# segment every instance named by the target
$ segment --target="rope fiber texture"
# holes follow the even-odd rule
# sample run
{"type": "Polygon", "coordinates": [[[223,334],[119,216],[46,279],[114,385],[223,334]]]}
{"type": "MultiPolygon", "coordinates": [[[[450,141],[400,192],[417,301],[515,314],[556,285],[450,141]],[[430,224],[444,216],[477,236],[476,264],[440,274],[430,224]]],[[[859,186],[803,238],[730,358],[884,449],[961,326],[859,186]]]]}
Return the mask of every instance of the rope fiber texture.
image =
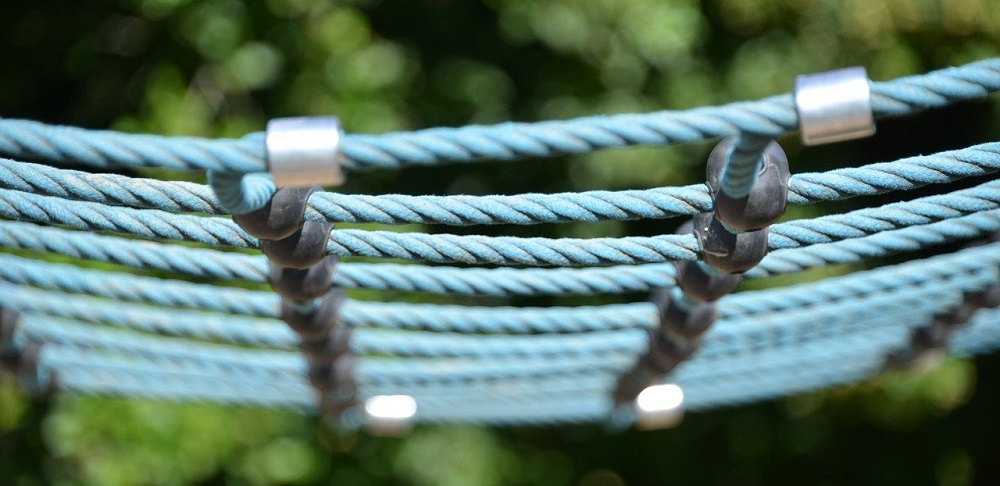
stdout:
{"type": "MultiPolygon", "coordinates": [[[[578,193],[477,196],[452,196],[364,195],[318,192],[310,198],[306,218],[311,221],[395,224],[438,224],[457,225],[526,224],[672,218],[711,211],[711,199],[704,184],[643,190],[591,191],[578,193]]],[[[220,202],[210,187],[192,183],[131,178],[113,174],[95,174],[0,159],[0,188],[89,202],[168,211],[214,214],[241,214],[260,208],[273,196],[276,188],[268,175],[252,175],[212,185],[226,203],[220,202]]],[[[789,203],[802,205],[953,182],[960,179],[995,174],[1000,168],[1000,143],[987,143],[963,149],[822,173],[795,174],[791,179],[789,203]]]]}
{"type": "MultiPolygon", "coordinates": [[[[299,335],[281,320],[281,298],[265,288],[270,270],[257,242],[230,219],[265,206],[278,190],[265,170],[263,133],[231,141],[137,135],[0,119],[0,180],[0,308],[18,317],[3,350],[24,353],[41,344],[36,367],[18,375],[76,393],[277,407],[315,414],[320,400],[299,335]],[[138,178],[101,172],[124,167],[206,171],[208,184],[138,178]],[[64,169],[59,165],[89,166],[94,173],[64,169]]],[[[613,401],[617,381],[650,349],[649,331],[661,327],[660,308],[633,295],[677,289],[677,262],[702,260],[702,246],[694,235],[577,239],[435,234],[337,228],[330,233],[326,253],[349,258],[409,260],[434,264],[360,261],[340,262],[331,280],[351,293],[337,308],[336,324],[352,328],[345,365],[362,399],[381,394],[409,394],[419,403],[415,420],[428,423],[551,424],[608,420],[628,425],[635,415],[613,401]],[[577,295],[576,306],[514,306],[508,297],[577,295]],[[386,302],[396,296],[388,292],[436,294],[435,303],[386,302]],[[622,294],[625,303],[599,304],[584,299],[597,294],[622,294]]],[[[819,281],[725,294],[716,304],[717,319],[694,354],[663,379],[681,385],[690,411],[732,405],[857,381],[883,370],[889,356],[910,346],[912,334],[966,308],[970,298],[1000,289],[1000,142],[990,142],[950,151],[790,177],[788,203],[804,205],[961,182],[965,185],[895,203],[776,223],[768,227],[768,255],[744,277],[757,280],[816,269],[819,281]],[[922,257],[880,266],[866,260],[918,251],[922,257]],[[980,239],[979,245],[941,253],[941,245],[980,239]]],[[[739,194],[754,181],[754,147],[798,129],[791,94],[761,100],[680,111],[345,136],[341,149],[348,170],[552,156],[639,145],[659,146],[738,135],[742,141],[726,176],[731,194],[739,194]]],[[[687,217],[715,210],[706,186],[698,185],[643,190],[480,196],[364,195],[318,191],[307,200],[305,220],[326,223],[481,225],[620,221],[687,217]]],[[[1000,58],[870,85],[875,116],[898,116],[983,97],[1000,89],[1000,58]]],[[[944,346],[965,356],[1000,348],[1000,310],[977,309],[944,346]]],[[[360,425],[361,410],[351,409],[341,417],[344,426],[360,425]]]]}
{"type": "MultiPolygon", "coordinates": [[[[666,235],[650,237],[571,239],[496,237],[352,230],[337,230],[332,233],[327,252],[334,255],[422,260],[437,263],[550,266],[570,266],[654,263],[697,259],[699,248],[693,235],[666,235]]],[[[258,242],[228,219],[174,214],[156,210],[144,210],[70,201],[0,188],[0,217],[50,224],[68,225],[79,229],[112,231],[150,238],[168,239],[242,248],[255,248],[258,242]]],[[[771,227],[770,248],[785,249],[862,237],[907,226],[925,224],[997,208],[1000,203],[1000,182],[989,181],[971,189],[837,215],[779,223],[771,227]]]]}
{"type": "MultiPolygon", "coordinates": [[[[644,145],[665,145],[710,139],[745,132],[775,139],[797,128],[798,120],[789,94],[751,102],[733,103],[726,106],[635,115],[600,116],[561,121],[427,129],[414,132],[377,135],[350,135],[344,138],[342,149],[348,169],[394,168],[409,165],[433,165],[445,162],[465,162],[483,159],[502,160],[589,152],[602,149],[644,145]]],[[[238,140],[213,140],[138,135],[55,126],[22,120],[2,119],[0,123],[0,155],[21,160],[61,163],[86,164],[96,168],[125,167],[155,167],[180,170],[201,170],[249,173],[265,171],[263,133],[252,134],[238,140]]],[[[888,82],[871,82],[872,107],[875,116],[898,116],[985,96],[1000,89],[1000,59],[990,59],[966,65],[888,82]]]]}

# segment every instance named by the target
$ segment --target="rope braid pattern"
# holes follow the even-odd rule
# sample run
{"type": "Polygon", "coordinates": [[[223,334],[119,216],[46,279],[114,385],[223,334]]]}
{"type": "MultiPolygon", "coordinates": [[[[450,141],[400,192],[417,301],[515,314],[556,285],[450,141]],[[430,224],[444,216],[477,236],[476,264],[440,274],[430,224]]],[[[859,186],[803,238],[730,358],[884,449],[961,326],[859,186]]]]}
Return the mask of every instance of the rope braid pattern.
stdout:
{"type": "MultiPolygon", "coordinates": [[[[435,267],[388,264],[344,263],[333,277],[335,284],[347,287],[400,291],[413,291],[470,295],[516,295],[618,293],[640,292],[673,285],[674,266],[669,264],[653,264],[596,268],[522,269],[499,268],[495,269],[435,267]]],[[[160,270],[192,277],[223,280],[245,280],[258,283],[265,282],[266,264],[261,257],[228,252],[133,241],[110,236],[86,234],[22,223],[0,221],[0,244],[14,248],[44,251],[130,266],[137,269],[160,270]]],[[[830,264],[857,262],[864,258],[884,256],[898,252],[915,251],[939,244],[978,237],[1000,230],[1000,210],[991,210],[929,224],[883,232],[859,238],[799,248],[773,251],[746,276],[757,278],[793,273],[830,264]]],[[[5,257],[8,265],[0,267],[0,275],[9,280],[71,291],[77,283],[58,283],[52,272],[38,269],[51,268],[51,263],[21,271],[25,263],[5,257]]],[[[69,266],[59,266],[57,275],[74,275],[82,271],[69,266]]],[[[98,288],[118,288],[97,283],[98,288]]],[[[127,294],[116,294],[115,298],[127,298],[127,294]]],[[[123,287],[137,285],[134,281],[123,287]]],[[[155,286],[159,279],[149,282],[155,286]]]]}
{"type": "MultiPolygon", "coordinates": [[[[561,222],[650,219],[688,216],[711,210],[711,200],[704,185],[637,190],[503,196],[428,196],[382,195],[374,196],[320,192],[311,196],[305,218],[315,221],[402,224],[414,223],[460,225],[557,223],[561,222]]],[[[225,204],[220,202],[211,188],[195,183],[131,178],[113,174],[92,174],[0,159],[0,187],[19,191],[68,199],[173,212],[190,212],[212,214],[230,214],[225,208],[238,208],[237,214],[262,207],[277,189],[268,175],[244,176],[238,185],[214,184],[214,189],[222,195],[225,204]]],[[[964,149],[821,173],[795,174],[790,181],[789,203],[801,205],[952,182],[964,178],[993,174],[1000,169],[1000,143],[986,143],[964,149]]]]}
{"type": "MultiPolygon", "coordinates": [[[[570,239],[464,236],[443,234],[397,233],[382,231],[339,230],[332,233],[328,253],[340,256],[358,256],[420,260],[443,263],[550,266],[567,266],[656,263],[697,259],[697,241],[692,235],[665,235],[653,237],[570,239]]],[[[115,231],[144,237],[170,239],[244,248],[256,248],[256,241],[227,219],[172,214],[156,210],[141,210],[81,202],[69,203],[61,199],[0,189],[0,216],[48,224],[65,224],[81,229],[115,231]]],[[[791,248],[861,237],[906,226],[925,224],[997,208],[1000,203],[1000,182],[990,181],[970,189],[838,215],[782,223],[771,226],[770,248],[775,249],[791,248]]]]}
{"type": "MultiPolygon", "coordinates": [[[[333,390],[310,386],[314,371],[300,350],[299,334],[283,323],[279,298],[273,293],[225,285],[231,282],[269,283],[267,260],[255,252],[259,243],[228,218],[264,208],[277,190],[266,169],[263,133],[232,141],[135,135],[0,119],[0,156],[36,162],[0,159],[0,246],[27,252],[27,256],[0,252],[0,348],[39,355],[32,368],[17,373],[76,392],[270,406],[310,412],[333,390]],[[66,170],[43,164],[208,171],[209,185],[66,170]],[[112,264],[144,275],[32,259],[35,251],[112,264]]],[[[349,369],[361,397],[405,393],[419,401],[417,421],[531,424],[634,419],[610,397],[619,377],[650,349],[649,330],[661,325],[660,307],[648,302],[572,307],[516,307],[372,302],[344,299],[336,310],[338,324],[351,327],[349,369]]],[[[1000,242],[794,286],[726,295],[717,301],[717,318],[692,358],[680,363],[668,378],[684,388],[687,409],[723,406],[854,381],[878,372],[891,354],[911,345],[911,335],[1000,287],[1000,242]]],[[[362,289],[497,297],[677,290],[677,262],[703,261],[701,244],[695,235],[576,239],[496,237],[339,229],[331,232],[326,251],[332,255],[480,265],[560,268],[469,268],[346,261],[329,277],[334,285],[362,289]]],[[[1000,230],[1000,143],[986,143],[962,149],[853,168],[791,176],[787,202],[803,205],[992,176],[972,187],[900,203],[769,225],[768,255],[745,276],[763,278],[987,236],[1000,230]]],[[[754,147],[794,131],[799,123],[791,95],[691,110],[343,137],[344,167],[354,170],[549,156],[639,145],[665,145],[738,135],[743,142],[724,183],[737,193],[754,180],[754,147]]],[[[307,221],[398,224],[493,225],[661,219],[715,211],[705,185],[642,190],[500,196],[354,195],[320,191],[309,196],[304,217],[307,221]]],[[[1000,58],[923,75],[870,84],[875,116],[897,116],[985,96],[1000,89],[1000,58]]],[[[974,317],[945,344],[960,354],[984,353],[1000,345],[1000,312],[976,307],[974,317]]]]}
{"type": "MultiPolygon", "coordinates": [[[[735,103],[719,107],[645,114],[590,117],[564,121],[429,129],[406,133],[346,136],[342,146],[346,168],[357,170],[471,161],[481,159],[508,160],[527,157],[542,157],[640,145],[664,145],[718,138],[741,132],[776,138],[796,128],[797,119],[790,95],[781,95],[753,102],[735,103]]],[[[155,167],[180,170],[200,170],[230,172],[260,172],[265,171],[263,133],[252,134],[238,140],[215,140],[137,135],[52,126],[30,121],[0,119],[0,155],[11,158],[57,164],[69,162],[101,168],[120,167],[155,167]]],[[[1000,89],[1000,59],[990,59],[966,65],[888,82],[871,82],[872,107],[875,116],[898,116],[985,96],[1000,89]]]]}
{"type": "MultiPolygon", "coordinates": [[[[995,244],[928,259],[793,287],[764,291],[737,293],[720,300],[719,314],[723,320],[747,316],[756,321],[763,314],[806,311],[812,307],[829,305],[841,313],[843,304],[873,297],[894,304],[887,296],[906,291],[925,292],[923,286],[932,285],[944,290],[951,280],[964,291],[979,289],[996,280],[1000,257],[995,244]]],[[[655,305],[639,303],[567,308],[552,307],[544,308],[474,307],[349,301],[343,305],[341,317],[344,325],[397,329],[417,329],[438,332],[454,332],[504,334],[571,333],[654,327],[657,321],[655,305]]],[[[15,287],[0,287],[4,289],[6,305],[23,312],[41,312],[93,322],[106,322],[147,331],[256,344],[288,346],[295,342],[290,332],[272,330],[279,324],[275,320],[247,319],[234,322],[226,315],[142,306],[125,306],[117,302],[15,287]]],[[[228,307],[244,307],[254,302],[265,307],[257,316],[277,317],[276,298],[261,299],[258,292],[236,291],[217,300],[232,302],[228,307]]],[[[109,292],[113,295],[121,295],[125,292],[109,292]]]]}
{"type": "MultiPolygon", "coordinates": [[[[878,370],[881,364],[872,348],[885,350],[900,339],[891,333],[865,333],[835,348],[826,347],[771,360],[763,366],[754,366],[755,360],[742,367],[727,366],[712,379],[700,372],[697,381],[686,379],[680,369],[677,382],[682,384],[694,410],[788,394],[800,391],[854,381],[878,370]]],[[[132,365],[125,367],[111,363],[88,361],[67,366],[53,358],[45,366],[59,373],[60,378],[67,381],[67,388],[86,393],[121,393],[127,396],[150,396],[178,400],[207,400],[232,403],[287,407],[308,411],[314,402],[309,396],[305,382],[253,382],[229,380],[212,373],[170,373],[152,365],[139,371],[132,365]],[[145,386],[155,380],[157,387],[145,386]]],[[[594,400],[594,395],[579,395],[580,390],[588,391],[602,384],[598,377],[564,390],[550,381],[543,387],[524,390],[527,394],[499,397],[499,406],[477,403],[469,393],[440,398],[440,394],[421,398],[423,413],[447,421],[466,420],[490,423],[534,423],[531,419],[526,420],[518,414],[526,414],[543,424],[580,417],[584,420],[597,420],[609,413],[607,400],[594,400]]],[[[952,345],[956,352],[964,354],[989,350],[968,344],[986,342],[1000,334],[996,311],[988,311],[977,317],[969,328],[961,330],[952,345]]],[[[66,356],[61,346],[45,357],[66,356]]]]}

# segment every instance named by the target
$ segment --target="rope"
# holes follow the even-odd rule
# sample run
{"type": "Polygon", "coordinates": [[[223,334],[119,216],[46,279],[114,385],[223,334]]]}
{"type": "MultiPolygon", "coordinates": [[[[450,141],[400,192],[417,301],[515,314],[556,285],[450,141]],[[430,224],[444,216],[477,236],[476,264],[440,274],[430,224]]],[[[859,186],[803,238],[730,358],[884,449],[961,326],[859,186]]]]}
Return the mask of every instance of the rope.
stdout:
{"type": "MultiPolygon", "coordinates": [[[[743,374],[727,374],[709,382],[702,379],[692,383],[681,382],[685,389],[687,406],[694,410],[781,395],[792,392],[854,381],[877,370],[881,364],[865,346],[873,341],[870,336],[863,336],[845,347],[855,349],[854,353],[847,352],[798,354],[799,359],[784,361],[772,359],[768,366],[756,368],[727,367],[743,374]]],[[[118,370],[100,369],[88,364],[54,369],[69,387],[87,393],[112,393],[126,389],[125,394],[184,400],[198,399],[218,401],[223,397],[237,402],[290,407],[301,410],[312,407],[308,388],[303,384],[285,384],[282,390],[273,391],[273,387],[247,384],[233,381],[157,371],[155,375],[133,374],[132,368],[118,370]],[[161,387],[138,386],[150,382],[150,378],[161,387]]],[[[581,394],[579,388],[572,396],[557,389],[555,393],[540,393],[497,400],[497,407],[475,402],[472,396],[460,396],[436,400],[432,397],[421,397],[420,419],[430,422],[463,420],[478,421],[494,418],[500,423],[534,423],[539,420],[581,419],[592,420],[607,416],[609,404],[601,395],[581,394]],[[465,407],[455,407],[456,401],[465,407]]],[[[969,328],[959,330],[953,346],[959,352],[966,352],[959,343],[971,341],[983,343],[985,337],[994,337],[992,345],[999,344],[995,338],[1000,332],[996,311],[980,314],[969,328]]],[[[44,356],[56,356],[62,353],[51,353],[44,356]]]]}
{"type": "MultiPolygon", "coordinates": [[[[803,313],[816,306],[833,305],[835,312],[847,312],[845,307],[859,301],[864,309],[879,309],[880,302],[870,303],[864,300],[869,295],[880,299],[894,295],[903,300],[907,292],[924,292],[923,285],[931,284],[936,289],[948,289],[951,284],[964,291],[978,290],[997,280],[998,243],[933,258],[784,289],[735,294],[720,300],[719,313],[722,320],[745,316],[759,321],[761,314],[773,314],[788,311],[803,313]]],[[[348,301],[343,304],[340,317],[344,325],[400,329],[417,329],[446,332],[527,334],[581,332],[634,328],[653,328],[658,322],[655,305],[644,303],[568,308],[543,308],[473,307],[348,301]]],[[[60,294],[20,287],[3,286],[6,307],[22,312],[40,312],[89,321],[108,323],[151,332],[287,348],[297,344],[293,333],[277,321],[265,319],[246,319],[235,322],[226,315],[141,306],[126,306],[113,301],[60,294]]]]}
{"type": "MultiPolygon", "coordinates": [[[[363,256],[448,263],[549,266],[567,266],[654,263],[697,259],[697,243],[693,235],[664,235],[653,237],[562,239],[468,236],[441,234],[396,233],[383,231],[337,230],[332,233],[328,248],[330,254],[342,256],[363,256]]],[[[65,224],[79,229],[116,231],[151,238],[171,239],[251,249],[257,245],[255,239],[246,234],[230,220],[174,214],[156,210],[142,210],[82,202],[69,203],[61,199],[0,189],[0,216],[48,224],[65,224]]],[[[772,249],[791,248],[860,237],[911,225],[921,225],[1000,207],[1000,181],[990,181],[970,189],[837,215],[773,224],[769,242],[772,249]]]]}
{"type": "MultiPolygon", "coordinates": [[[[668,264],[572,269],[492,269],[429,267],[409,265],[350,263],[341,263],[333,282],[344,287],[475,295],[581,294],[643,292],[673,285],[674,266],[668,264]]],[[[77,257],[124,264],[143,269],[162,270],[196,277],[227,280],[240,279],[261,283],[265,281],[266,265],[260,257],[208,250],[131,241],[108,236],[84,234],[20,223],[0,221],[0,244],[17,248],[51,251],[77,257]]],[[[260,306],[271,308],[270,293],[250,293],[252,297],[237,298],[246,291],[145,277],[127,276],[57,264],[36,262],[8,255],[0,255],[0,279],[58,290],[88,293],[119,299],[234,313],[268,315],[260,306]],[[226,295],[211,296],[217,288],[226,295]]],[[[1000,211],[993,210],[921,226],[883,232],[857,239],[771,252],[760,265],[745,274],[754,278],[793,273],[829,264],[855,262],[867,257],[885,256],[894,252],[913,251],[948,242],[983,236],[1000,230],[1000,211]]]]}
{"type": "MultiPolygon", "coordinates": [[[[305,218],[315,221],[397,224],[439,224],[458,225],[555,223],[577,221],[654,219],[688,216],[713,210],[706,187],[700,185],[637,190],[503,196],[450,196],[364,195],[318,192],[310,198],[305,218]]],[[[226,204],[220,203],[211,187],[193,183],[131,178],[114,174],[94,174],[0,159],[0,187],[25,192],[83,201],[167,211],[215,214],[245,213],[263,206],[273,195],[276,189],[269,176],[245,176],[236,186],[217,183],[214,187],[226,204]]],[[[789,203],[801,205],[945,183],[965,178],[993,174],[1000,170],[1000,143],[987,143],[963,149],[822,173],[793,174],[790,184],[789,203]]]]}
{"type": "MultiPolygon", "coordinates": [[[[55,374],[59,387],[78,392],[282,407],[311,413],[324,386],[309,384],[309,363],[319,354],[302,354],[299,335],[279,319],[280,299],[273,293],[228,286],[233,281],[268,284],[268,262],[254,251],[259,244],[228,217],[265,206],[276,190],[265,170],[262,133],[230,141],[134,135],[0,119],[0,155],[50,164],[208,171],[209,185],[87,173],[0,158],[0,247],[115,264],[157,276],[93,269],[0,253],[0,307],[18,317],[11,340],[0,344],[16,354],[42,343],[37,369],[17,369],[21,381],[43,384],[55,374]],[[159,272],[208,281],[200,283],[160,278],[159,272]]],[[[664,326],[660,307],[648,302],[570,307],[519,307],[360,301],[346,298],[336,310],[337,324],[350,327],[348,371],[361,395],[407,393],[419,401],[418,421],[517,424],[635,419],[615,402],[621,379],[649,350],[649,331],[664,326]]],[[[973,297],[995,291],[1000,281],[1000,242],[790,287],[727,294],[714,304],[717,318],[693,356],[672,370],[669,379],[684,387],[688,409],[723,406],[858,380],[883,368],[887,356],[910,346],[913,332],[984,304],[973,297]]],[[[468,295],[516,296],[677,291],[675,261],[700,261],[701,245],[694,235],[577,239],[496,237],[339,229],[329,234],[328,255],[483,265],[561,268],[461,268],[349,261],[338,265],[332,283],[347,288],[468,295]]],[[[761,278],[982,237],[1000,230],[1000,142],[860,167],[791,176],[789,203],[808,204],[991,176],[974,187],[840,214],[782,222],[768,227],[770,253],[745,276],[761,278]]],[[[663,145],[739,135],[720,185],[730,197],[746,193],[757,174],[757,148],[796,129],[798,123],[790,95],[684,111],[345,136],[342,151],[348,170],[557,155],[639,145],[663,145]]],[[[669,218],[712,211],[712,202],[704,185],[643,190],[501,196],[352,195],[318,191],[311,196],[304,214],[309,221],[397,224],[526,224],[669,218]]],[[[871,85],[876,116],[896,116],[981,97],[1000,89],[1000,58],[927,74],[871,85]]],[[[1000,347],[1000,311],[980,310],[968,325],[955,327],[950,345],[957,353],[974,354],[1000,347]]],[[[347,424],[360,424],[360,410],[352,409],[339,418],[347,424]]]]}
{"type": "MultiPolygon", "coordinates": [[[[240,381],[271,383],[306,378],[306,361],[297,353],[251,350],[157,338],[134,337],[122,332],[102,333],[87,332],[87,326],[48,321],[45,328],[35,325],[26,328],[25,335],[37,338],[44,337],[61,348],[58,359],[82,365],[97,363],[114,366],[131,365],[138,359],[141,369],[153,371],[164,368],[196,374],[226,374],[240,381]]],[[[434,395],[468,389],[471,383],[524,381],[526,385],[545,383],[568,377],[612,378],[635,358],[626,354],[603,353],[597,356],[548,356],[544,358],[496,355],[485,361],[478,359],[453,359],[447,360],[418,358],[389,360],[375,357],[364,357],[357,366],[358,377],[365,386],[405,386],[408,393],[427,394],[426,384],[433,386],[434,395]]],[[[722,373],[741,375],[754,373],[738,365],[753,359],[755,367],[774,367],[775,363],[802,357],[804,352],[812,354],[855,352],[858,344],[872,345],[872,337],[879,336],[890,339],[894,347],[902,345],[908,337],[907,329],[882,316],[867,322],[868,326],[839,335],[777,347],[765,357],[746,352],[711,358],[700,356],[678,371],[678,378],[701,381],[722,373]]]]}
{"type": "MultiPolygon", "coordinates": [[[[579,335],[525,336],[475,336],[433,333],[359,330],[351,350],[360,355],[430,358],[449,358],[444,369],[461,368],[461,363],[490,361],[553,364],[558,362],[582,369],[589,368],[594,362],[626,356],[633,359],[645,350],[647,338],[644,333],[633,330],[598,332],[579,335]]],[[[703,349],[698,352],[698,360],[724,360],[787,348],[800,352],[803,345],[816,341],[832,347],[834,338],[852,335],[859,331],[903,323],[914,326],[927,321],[935,313],[961,302],[961,294],[947,289],[923,289],[918,292],[898,293],[899,302],[889,303],[870,298],[847,309],[831,305],[809,310],[807,322],[797,316],[771,315],[764,319],[737,318],[724,321],[723,328],[709,335],[703,349]]],[[[206,364],[227,369],[273,364],[290,373],[305,374],[301,354],[278,351],[255,351],[178,339],[167,339],[111,330],[29,312],[24,315],[23,329],[26,337],[83,347],[115,351],[131,356],[155,356],[162,360],[200,366],[206,364]]],[[[294,346],[289,342],[279,349],[294,350],[294,346]]],[[[268,345],[273,343],[256,342],[248,344],[268,345]]]]}
{"type": "Polygon", "coordinates": [[[721,191],[733,198],[742,198],[748,196],[761,168],[762,161],[761,157],[768,145],[772,142],[772,138],[748,132],[739,132],[729,155],[729,160],[723,167],[719,180],[721,191]]]}
{"type": "MultiPolygon", "coordinates": [[[[797,127],[797,119],[790,95],[781,95],[753,102],[734,103],[718,107],[644,114],[590,117],[564,121],[427,129],[414,132],[377,135],[349,135],[343,138],[342,151],[347,169],[356,170],[472,161],[482,159],[509,160],[527,157],[543,157],[641,145],[664,145],[703,140],[745,132],[777,139],[797,127]]],[[[199,170],[241,172],[264,172],[263,134],[251,134],[239,140],[213,140],[128,134],[53,126],[22,120],[0,119],[0,156],[31,161],[84,164],[99,168],[126,167],[155,167],[179,170],[199,170]]],[[[873,112],[877,116],[897,116],[986,96],[1000,88],[1000,59],[992,59],[922,75],[900,78],[891,82],[871,82],[873,112]]]]}

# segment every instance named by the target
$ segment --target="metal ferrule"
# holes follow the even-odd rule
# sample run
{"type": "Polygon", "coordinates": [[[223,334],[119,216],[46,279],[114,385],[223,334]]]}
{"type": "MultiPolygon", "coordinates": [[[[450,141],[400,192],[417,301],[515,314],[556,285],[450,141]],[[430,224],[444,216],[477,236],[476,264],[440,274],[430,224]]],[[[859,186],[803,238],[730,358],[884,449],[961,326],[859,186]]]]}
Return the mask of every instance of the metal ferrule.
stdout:
{"type": "Polygon", "coordinates": [[[266,136],[266,144],[268,168],[277,186],[282,187],[332,186],[342,184],[343,176],[339,161],[339,149],[341,138],[341,130],[339,119],[335,117],[302,117],[274,119],[268,122],[266,136]]]}
{"type": "Polygon", "coordinates": [[[871,101],[870,87],[866,71],[862,66],[797,77],[795,82],[794,97],[803,143],[807,145],[817,145],[868,137],[876,133],[871,101]]]}

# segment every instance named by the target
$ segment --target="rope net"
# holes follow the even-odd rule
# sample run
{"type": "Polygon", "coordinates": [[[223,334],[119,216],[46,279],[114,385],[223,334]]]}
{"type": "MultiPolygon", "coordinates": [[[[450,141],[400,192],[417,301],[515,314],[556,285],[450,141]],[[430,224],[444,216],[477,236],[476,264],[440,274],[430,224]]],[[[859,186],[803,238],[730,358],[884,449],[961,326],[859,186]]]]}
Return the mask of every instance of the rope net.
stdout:
{"type": "MultiPolygon", "coordinates": [[[[854,382],[936,350],[971,356],[1000,347],[1000,256],[1000,180],[1000,143],[985,143],[951,151],[819,173],[795,173],[788,181],[788,204],[805,205],[965,181],[965,188],[847,212],[781,222],[765,227],[766,255],[741,276],[758,279],[967,241],[966,248],[803,284],[731,293],[716,299],[694,299],[684,285],[692,268],[717,276],[707,265],[705,241],[695,233],[623,238],[556,239],[329,229],[328,223],[475,225],[563,223],[692,217],[717,210],[712,189],[704,185],[638,190],[483,196],[355,195],[322,190],[305,195],[301,228],[324,227],[323,255],[370,258],[338,263],[323,284],[326,297],[291,301],[259,286],[280,281],[265,255],[271,243],[252,235],[238,219],[267,209],[281,192],[266,172],[265,134],[251,134],[238,140],[211,140],[117,133],[0,119],[0,336],[3,363],[25,389],[288,408],[331,415],[341,426],[359,426],[371,397],[407,395],[416,403],[415,421],[533,424],[610,420],[627,425],[635,419],[630,388],[670,382],[683,390],[684,408],[697,411],[854,382]],[[652,302],[566,307],[521,307],[365,301],[342,297],[341,289],[483,297],[543,296],[653,293],[652,302]],[[209,184],[137,178],[102,171],[139,168],[208,171],[209,184]],[[711,309],[710,328],[688,333],[662,331],[672,309],[691,317],[698,308],[711,309]],[[321,340],[290,325],[296,318],[321,315],[326,320],[321,340]],[[90,167],[90,173],[59,166],[90,167]]],[[[769,141],[799,129],[791,94],[761,100],[692,110],[342,137],[341,163],[349,171],[544,157],[640,145],[660,146],[732,136],[769,141]]],[[[987,96],[1000,89],[1000,58],[869,86],[874,117],[900,116],[987,96]]]]}

